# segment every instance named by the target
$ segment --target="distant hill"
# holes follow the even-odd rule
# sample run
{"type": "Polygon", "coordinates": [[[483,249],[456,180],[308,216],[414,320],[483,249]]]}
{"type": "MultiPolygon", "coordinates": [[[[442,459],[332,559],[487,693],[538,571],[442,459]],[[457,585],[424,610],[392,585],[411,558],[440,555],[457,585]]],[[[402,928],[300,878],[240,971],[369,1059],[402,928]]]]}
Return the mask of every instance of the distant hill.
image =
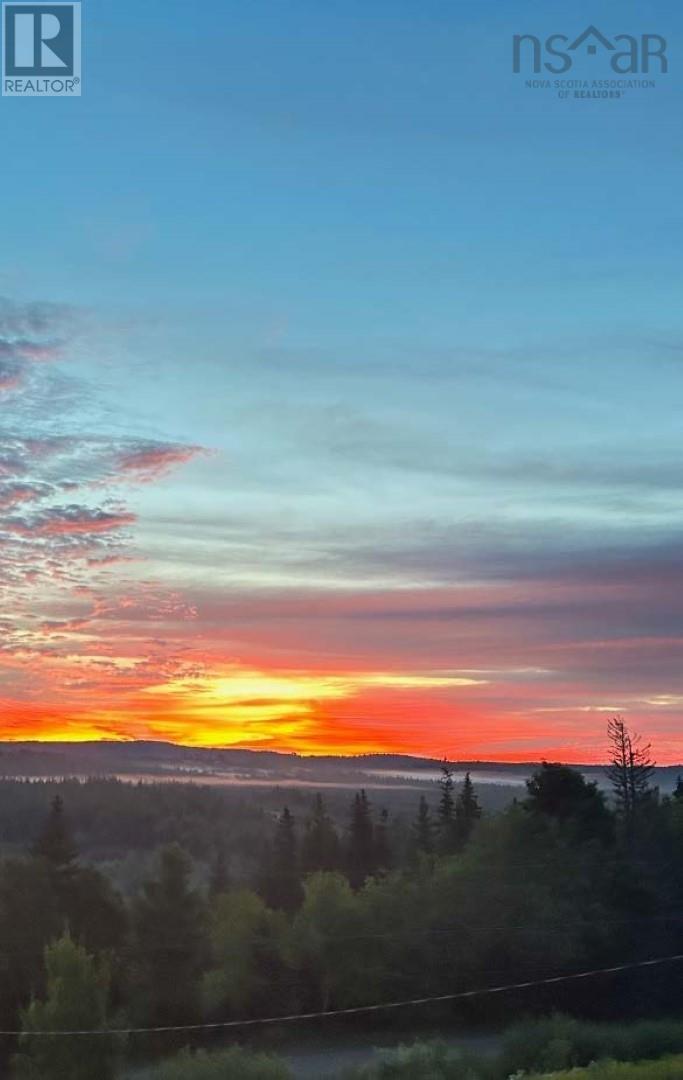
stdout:
{"type": "MultiPolygon", "coordinates": [[[[362,783],[363,778],[385,774],[407,782],[431,779],[440,769],[440,759],[387,753],[352,756],[308,756],[264,750],[190,748],[167,742],[151,741],[62,743],[26,741],[22,742],[0,742],[0,777],[130,776],[143,775],[150,777],[230,776],[263,780],[347,780],[362,783]]],[[[505,763],[481,761],[455,761],[450,763],[458,774],[468,770],[481,782],[520,785],[538,765],[534,762],[505,763]]],[[[664,792],[672,789],[683,766],[669,766],[656,769],[656,782],[664,792]]],[[[601,765],[579,766],[586,776],[604,784],[604,770],[601,765]]]]}

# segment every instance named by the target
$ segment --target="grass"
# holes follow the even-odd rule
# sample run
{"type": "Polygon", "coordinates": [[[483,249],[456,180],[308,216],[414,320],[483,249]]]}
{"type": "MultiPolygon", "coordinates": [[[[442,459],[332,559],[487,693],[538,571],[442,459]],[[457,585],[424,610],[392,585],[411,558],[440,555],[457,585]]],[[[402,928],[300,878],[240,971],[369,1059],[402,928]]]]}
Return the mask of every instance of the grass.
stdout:
{"type": "Polygon", "coordinates": [[[529,1076],[527,1080],[683,1080],[683,1055],[675,1055],[655,1061],[633,1063],[599,1062],[587,1067],[548,1074],[529,1076]]]}
{"type": "Polygon", "coordinates": [[[267,1054],[253,1053],[237,1048],[232,1048],[224,1051],[213,1052],[184,1050],[178,1055],[153,1067],[144,1075],[146,1080],[293,1080],[291,1073],[284,1063],[267,1054]]]}
{"type": "Polygon", "coordinates": [[[506,1033],[499,1061],[498,1076],[503,1080],[508,1076],[520,1071],[530,1074],[542,1074],[586,1066],[595,1061],[610,1060],[622,1062],[639,1062],[683,1053],[683,1020],[648,1020],[629,1023],[595,1023],[577,1020],[563,1015],[556,1015],[545,1019],[537,1019],[517,1025],[506,1033]]]}

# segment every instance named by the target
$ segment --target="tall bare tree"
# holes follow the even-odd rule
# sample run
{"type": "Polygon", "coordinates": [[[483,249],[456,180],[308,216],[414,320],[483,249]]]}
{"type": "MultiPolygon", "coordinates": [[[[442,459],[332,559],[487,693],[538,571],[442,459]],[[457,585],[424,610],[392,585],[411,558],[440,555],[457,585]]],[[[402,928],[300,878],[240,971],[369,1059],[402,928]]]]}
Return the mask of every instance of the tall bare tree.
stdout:
{"type": "Polygon", "coordinates": [[[613,717],[608,723],[608,738],[610,746],[610,760],[606,772],[612,784],[618,812],[629,826],[633,823],[639,808],[647,799],[652,791],[650,781],[654,772],[655,762],[651,754],[651,745],[643,743],[640,735],[630,733],[622,717],[613,717]]]}

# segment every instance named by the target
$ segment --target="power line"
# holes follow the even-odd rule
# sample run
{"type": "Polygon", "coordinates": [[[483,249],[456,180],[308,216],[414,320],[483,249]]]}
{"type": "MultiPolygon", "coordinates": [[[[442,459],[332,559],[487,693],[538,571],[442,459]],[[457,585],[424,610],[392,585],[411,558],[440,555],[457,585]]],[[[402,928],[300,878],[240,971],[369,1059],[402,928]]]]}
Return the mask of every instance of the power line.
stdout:
{"type": "Polygon", "coordinates": [[[81,1037],[171,1033],[217,1030],[294,1023],[300,1021],[355,1015],[461,1000],[557,984],[683,961],[683,953],[640,961],[635,961],[609,967],[527,981],[440,995],[338,1009],[249,1019],[190,1024],[110,1029],[39,1031],[0,1031],[0,1037],[81,1037]]]}

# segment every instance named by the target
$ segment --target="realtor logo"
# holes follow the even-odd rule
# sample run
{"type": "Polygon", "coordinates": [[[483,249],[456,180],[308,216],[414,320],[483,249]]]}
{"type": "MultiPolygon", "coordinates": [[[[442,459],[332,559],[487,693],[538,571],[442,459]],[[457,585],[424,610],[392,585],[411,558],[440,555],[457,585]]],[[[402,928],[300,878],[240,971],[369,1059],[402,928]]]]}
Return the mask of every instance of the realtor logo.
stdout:
{"type": "Polygon", "coordinates": [[[661,34],[645,33],[638,36],[616,33],[612,41],[595,26],[591,25],[572,42],[567,35],[556,33],[549,36],[543,41],[537,36],[529,34],[513,35],[513,72],[518,75],[523,69],[538,74],[544,69],[553,74],[564,74],[572,68],[574,61],[582,57],[602,54],[604,60],[608,60],[610,69],[618,75],[649,73],[664,74],[668,73],[667,40],[661,34]]]}
{"type": "Polygon", "coordinates": [[[81,96],[81,6],[79,2],[67,3],[3,2],[2,96],[81,96]]]}

